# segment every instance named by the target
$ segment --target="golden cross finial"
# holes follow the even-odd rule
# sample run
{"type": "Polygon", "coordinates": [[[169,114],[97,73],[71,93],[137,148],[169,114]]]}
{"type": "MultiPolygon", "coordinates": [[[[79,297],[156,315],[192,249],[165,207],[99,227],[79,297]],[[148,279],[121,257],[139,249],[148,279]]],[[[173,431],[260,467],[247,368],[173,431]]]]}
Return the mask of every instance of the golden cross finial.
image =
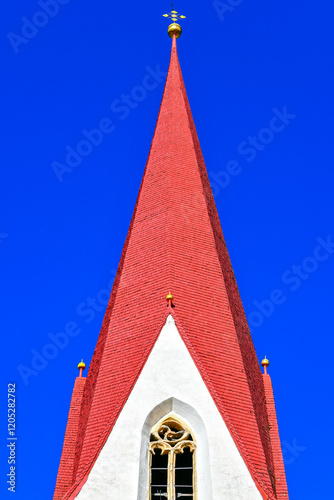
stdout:
{"type": "Polygon", "coordinates": [[[179,19],[185,19],[186,17],[187,16],[179,15],[177,11],[174,10],[174,8],[173,3],[171,4],[172,8],[171,12],[168,14],[164,14],[163,17],[168,18],[172,20],[172,22],[176,23],[179,19]]]}

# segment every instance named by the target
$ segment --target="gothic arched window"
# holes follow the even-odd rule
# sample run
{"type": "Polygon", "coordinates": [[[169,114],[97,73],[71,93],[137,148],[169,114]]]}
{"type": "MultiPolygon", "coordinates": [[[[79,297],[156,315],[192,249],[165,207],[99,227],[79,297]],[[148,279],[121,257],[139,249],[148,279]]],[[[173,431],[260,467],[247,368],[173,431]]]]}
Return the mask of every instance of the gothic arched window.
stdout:
{"type": "Polygon", "coordinates": [[[191,431],[184,423],[174,417],[168,417],[154,426],[150,434],[149,451],[150,469],[149,499],[154,500],[163,499],[174,500],[186,498],[195,500],[195,485],[196,479],[195,460],[196,444],[191,431]]]}

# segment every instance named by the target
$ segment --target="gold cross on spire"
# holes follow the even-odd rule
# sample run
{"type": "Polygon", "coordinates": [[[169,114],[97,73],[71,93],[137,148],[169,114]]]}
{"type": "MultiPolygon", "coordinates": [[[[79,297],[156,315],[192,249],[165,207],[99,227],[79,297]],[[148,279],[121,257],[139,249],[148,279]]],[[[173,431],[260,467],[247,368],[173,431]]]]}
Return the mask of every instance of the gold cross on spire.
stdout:
{"type": "Polygon", "coordinates": [[[185,19],[186,17],[187,16],[179,15],[177,11],[174,10],[174,7],[172,2],[171,7],[172,5],[172,11],[168,14],[164,14],[163,17],[168,18],[170,18],[173,22],[177,22],[177,20],[181,19],[185,19]]]}
{"type": "Polygon", "coordinates": [[[184,19],[187,17],[179,14],[174,8],[173,3],[171,4],[172,8],[171,12],[167,14],[164,14],[163,17],[168,18],[172,20],[172,24],[168,26],[168,33],[171,38],[175,35],[177,39],[181,34],[182,32],[180,25],[176,22],[180,19],[184,19]]]}

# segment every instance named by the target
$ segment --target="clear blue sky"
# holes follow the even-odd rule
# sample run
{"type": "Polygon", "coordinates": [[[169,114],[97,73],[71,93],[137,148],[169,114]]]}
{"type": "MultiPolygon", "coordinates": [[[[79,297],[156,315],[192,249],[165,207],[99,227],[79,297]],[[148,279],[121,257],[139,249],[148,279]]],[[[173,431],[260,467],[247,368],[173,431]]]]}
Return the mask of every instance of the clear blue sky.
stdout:
{"type": "MultiPolygon", "coordinates": [[[[89,365],[102,322],[107,288],[115,275],[150,146],[164,85],[159,72],[167,72],[171,43],[166,33],[168,22],[161,15],[170,10],[169,2],[126,2],[61,0],[44,16],[37,0],[7,2],[0,20],[2,53],[1,130],[0,230],[2,367],[1,372],[1,413],[0,498],[14,498],[7,490],[7,382],[17,383],[17,469],[16,500],[51,500],[61,452],[72,389],[81,357],[89,365]],[[74,321],[77,335],[71,337],[65,349],[55,350],[52,336],[69,328],[74,321]],[[33,370],[32,358],[46,350],[49,357],[45,366],[21,376],[17,367],[33,370]],[[90,138],[96,145],[81,142],[90,131],[100,126],[105,131],[90,138]],[[55,161],[68,169],[60,174],[56,175],[55,161]],[[121,112],[119,100],[132,96],[121,112]],[[80,150],[81,157],[68,156],[69,151],[80,150]]],[[[179,0],[174,7],[187,16],[178,48],[184,80],[245,310],[250,321],[259,361],[267,354],[272,377],[291,500],[331,497],[333,433],[329,431],[332,412],[331,354],[333,347],[332,296],[334,261],[332,137],[333,51],[333,7],[330,2],[237,0],[218,3],[179,0]]]]}

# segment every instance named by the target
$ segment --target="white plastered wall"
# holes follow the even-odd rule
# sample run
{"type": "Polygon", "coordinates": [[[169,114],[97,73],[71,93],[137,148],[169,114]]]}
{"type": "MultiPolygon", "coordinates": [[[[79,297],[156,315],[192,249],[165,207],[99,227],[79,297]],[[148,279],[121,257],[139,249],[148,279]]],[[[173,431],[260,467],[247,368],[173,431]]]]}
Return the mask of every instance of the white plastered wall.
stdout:
{"type": "Polygon", "coordinates": [[[148,468],[147,447],[151,427],[170,412],[180,417],[193,431],[197,446],[197,482],[198,500],[263,500],[219,412],[196,367],[175,325],[173,318],[169,316],[131,394],[128,399],[113,429],[93,467],[86,482],[77,496],[76,500],[148,500],[148,468]]]}

